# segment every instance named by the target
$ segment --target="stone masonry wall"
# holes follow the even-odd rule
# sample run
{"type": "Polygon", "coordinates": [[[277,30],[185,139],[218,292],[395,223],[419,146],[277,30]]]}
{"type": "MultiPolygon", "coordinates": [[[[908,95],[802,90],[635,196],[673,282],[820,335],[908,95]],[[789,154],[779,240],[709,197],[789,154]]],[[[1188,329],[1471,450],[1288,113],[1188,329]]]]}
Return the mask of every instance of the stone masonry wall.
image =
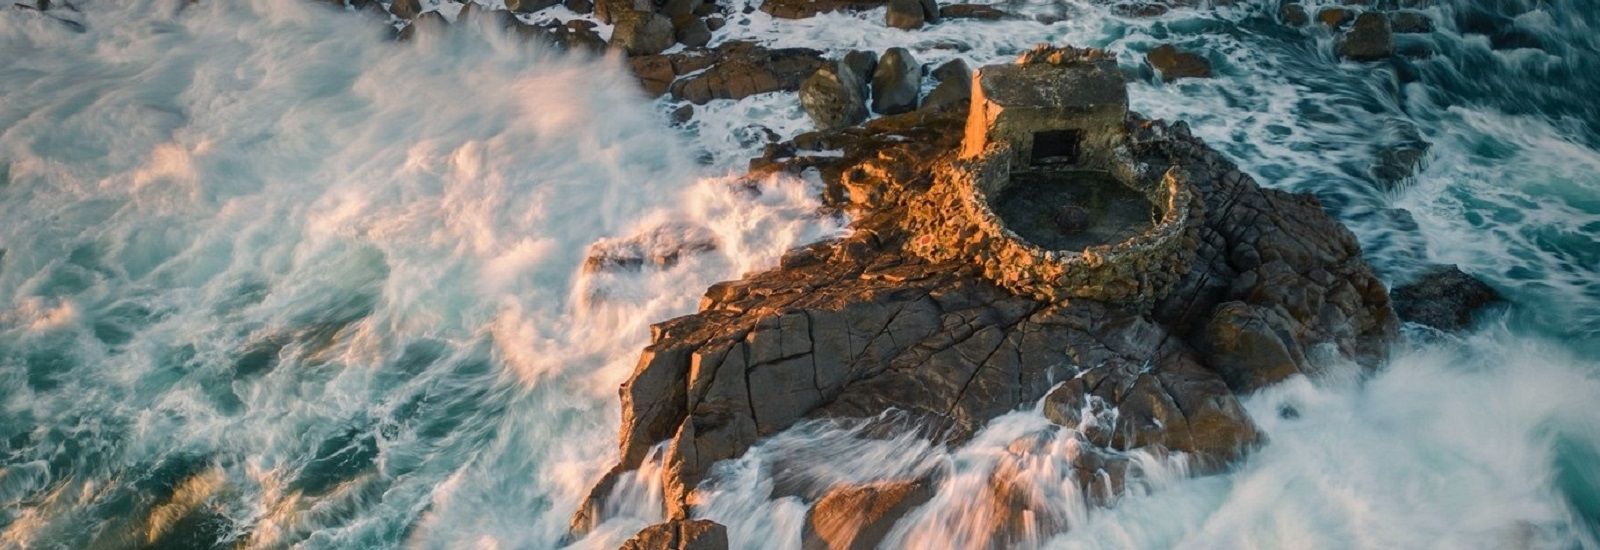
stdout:
{"type": "MultiPolygon", "coordinates": [[[[990,208],[990,200],[1007,186],[1014,154],[1006,144],[994,144],[980,157],[954,161],[937,179],[927,193],[913,204],[906,224],[914,235],[908,248],[912,253],[934,262],[960,261],[977,267],[984,277],[1011,291],[1049,301],[1082,298],[1147,307],[1164,296],[1187,270],[1198,244],[1196,231],[1203,218],[1203,205],[1181,169],[1169,168],[1144,185],[1132,183],[1162,210],[1162,219],[1144,233],[1122,242],[1091,247],[1081,251],[1047,250],[1027,241],[1009,229],[990,208]]],[[[1121,177],[1139,177],[1131,173],[1121,173],[1121,177]]]]}

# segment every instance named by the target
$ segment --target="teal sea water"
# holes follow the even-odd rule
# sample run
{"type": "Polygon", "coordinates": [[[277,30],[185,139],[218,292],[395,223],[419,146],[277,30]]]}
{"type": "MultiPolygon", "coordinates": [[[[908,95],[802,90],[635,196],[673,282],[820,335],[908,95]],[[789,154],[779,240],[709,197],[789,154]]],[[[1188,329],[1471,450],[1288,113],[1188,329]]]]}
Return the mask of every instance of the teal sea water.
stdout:
{"type": "MultiPolygon", "coordinates": [[[[710,103],[682,128],[667,125],[668,104],[643,97],[616,59],[565,57],[479,27],[458,28],[395,45],[371,19],[308,1],[210,2],[82,0],[59,21],[30,10],[0,8],[0,548],[491,548],[612,547],[660,515],[645,477],[621,484],[603,525],[584,540],[562,541],[571,510],[615,455],[616,387],[628,374],[653,322],[693,311],[705,285],[772,265],[785,249],[839,232],[844,221],[818,212],[814,180],[737,181],[745,160],[761,148],[759,125],[786,137],[809,128],[792,93],[710,103]],[[581,267],[591,245],[652,247],[655,234],[699,234],[716,246],[668,267],[591,274],[581,267]]],[[[1443,0],[1426,9],[1438,30],[1404,39],[1433,55],[1368,65],[1338,61],[1326,30],[1285,28],[1267,0],[1132,21],[1086,1],[1004,3],[1006,10],[1068,15],[1052,25],[1027,20],[945,23],[917,33],[883,32],[880,12],[776,22],[755,11],[716,36],[832,50],[908,46],[929,64],[960,56],[973,65],[1004,61],[1041,40],[1110,48],[1134,75],[1133,108],[1151,116],[1182,120],[1268,186],[1314,194],[1355,232],[1386,281],[1399,285],[1428,263],[1455,263],[1511,299],[1462,336],[1413,327],[1379,373],[1290,380],[1246,400],[1271,442],[1225,475],[1189,477],[1181,458],[1148,458],[1139,485],[1109,510],[1083,507],[1047,447],[1018,469],[1072,528],[1022,543],[1049,548],[1600,548],[1600,170],[1600,11],[1584,0],[1443,0]],[[1169,42],[1210,56],[1218,77],[1163,84],[1142,66],[1144,50],[1169,42]],[[1381,146],[1429,142],[1424,168],[1400,184],[1381,185],[1369,171],[1381,146]]],[[[700,514],[726,524],[737,548],[796,548],[805,502],[770,496],[774,463],[810,451],[806,474],[847,480],[950,463],[956,475],[890,537],[895,547],[951,547],[971,540],[960,519],[982,513],[981,476],[1005,459],[1007,442],[1046,423],[1035,411],[1007,414],[962,448],[939,448],[913,438],[866,442],[845,429],[800,425],[724,465],[700,514]]]]}

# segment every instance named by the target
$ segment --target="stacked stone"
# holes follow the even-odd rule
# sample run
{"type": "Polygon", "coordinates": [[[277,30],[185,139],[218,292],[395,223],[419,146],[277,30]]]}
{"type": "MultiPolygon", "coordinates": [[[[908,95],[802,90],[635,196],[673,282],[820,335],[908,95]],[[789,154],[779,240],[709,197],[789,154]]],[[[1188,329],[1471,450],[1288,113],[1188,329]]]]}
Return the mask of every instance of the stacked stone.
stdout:
{"type": "Polygon", "coordinates": [[[990,202],[1010,177],[1012,153],[1005,144],[997,144],[979,158],[953,163],[917,205],[913,203],[907,225],[914,235],[907,249],[932,262],[957,261],[977,266],[984,277],[1009,290],[1047,301],[1081,298],[1136,305],[1143,310],[1164,296],[1187,271],[1198,243],[1195,233],[1203,218],[1203,205],[1179,168],[1166,169],[1157,181],[1139,188],[1164,214],[1152,228],[1126,241],[1091,247],[1081,251],[1044,249],[1018,236],[990,209],[990,202]]]}

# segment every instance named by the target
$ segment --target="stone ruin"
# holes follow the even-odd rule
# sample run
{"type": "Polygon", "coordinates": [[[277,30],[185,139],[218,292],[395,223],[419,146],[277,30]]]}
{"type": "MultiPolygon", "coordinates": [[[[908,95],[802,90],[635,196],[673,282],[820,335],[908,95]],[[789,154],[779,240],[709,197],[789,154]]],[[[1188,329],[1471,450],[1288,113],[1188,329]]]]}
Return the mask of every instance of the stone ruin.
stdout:
{"type": "Polygon", "coordinates": [[[910,227],[915,233],[908,250],[933,262],[964,262],[978,267],[984,277],[1009,290],[1048,301],[1082,298],[1147,307],[1165,295],[1187,270],[1197,244],[1195,233],[1203,215],[1203,205],[1181,168],[1144,166],[1133,162],[1126,148],[1128,105],[1125,83],[1112,58],[1096,50],[1042,49],[1023,56],[1016,64],[987,66],[974,73],[970,106],[961,153],[911,213],[910,227]]]}

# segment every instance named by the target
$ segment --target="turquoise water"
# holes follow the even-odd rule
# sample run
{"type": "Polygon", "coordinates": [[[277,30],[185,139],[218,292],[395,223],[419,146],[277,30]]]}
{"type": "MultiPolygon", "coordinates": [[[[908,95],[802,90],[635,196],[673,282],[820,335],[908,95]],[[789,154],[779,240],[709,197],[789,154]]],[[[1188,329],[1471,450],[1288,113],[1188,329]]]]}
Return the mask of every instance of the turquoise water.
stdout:
{"type": "MultiPolygon", "coordinates": [[[[568,59],[475,27],[394,45],[367,19],[310,2],[182,3],[82,2],[84,33],[26,10],[0,9],[0,442],[0,548],[558,547],[572,508],[615,456],[616,396],[654,322],[693,311],[706,284],[772,265],[783,249],[837,232],[842,221],[817,213],[815,180],[787,179],[735,184],[762,125],[788,137],[807,128],[793,95],[777,94],[702,106],[687,128],[669,128],[664,114],[675,106],[642,97],[615,59],[568,59]],[[590,245],[668,247],[681,226],[710,237],[716,248],[668,267],[589,273],[581,268],[590,245]]],[[[1144,49],[1169,41],[1211,56],[1218,79],[1135,83],[1133,106],[1148,115],[1189,121],[1196,132],[1271,187],[1314,193],[1357,232],[1372,262],[1393,283],[1429,262],[1455,263],[1504,292],[1513,302],[1467,335],[1444,336],[1417,329],[1378,375],[1291,380],[1246,402],[1272,441],[1229,474],[1190,479],[1180,460],[1150,458],[1143,484],[1109,511],[1077,504],[1049,460],[1065,449],[1038,447],[1020,467],[1071,523],[1069,532],[1028,542],[1048,547],[1218,548],[1597,547],[1600,514],[1600,158],[1596,10],[1578,0],[1456,2],[1427,9],[1438,22],[1432,57],[1388,64],[1339,63],[1326,31],[1283,29],[1266,2],[1133,22],[1083,3],[1011,3],[1018,12],[1068,11],[1066,22],[946,23],[919,33],[882,33],[879,13],[775,23],[757,12],[717,35],[828,49],[910,46],[923,61],[998,62],[1044,39],[1110,47],[1137,74],[1144,49]],[[1377,185],[1368,172],[1376,144],[1418,138],[1432,143],[1424,170],[1395,189],[1377,185]]],[[[895,536],[902,544],[937,547],[961,539],[946,520],[972,510],[972,496],[1015,438],[1049,428],[1035,412],[1004,416],[965,448],[943,449],[910,439],[862,443],[849,432],[802,426],[727,464],[702,515],[728,524],[737,547],[795,547],[805,502],[770,496],[774,458],[799,449],[843,444],[862,460],[816,461],[811,475],[861,482],[940,462],[964,466],[895,536]]],[[[612,501],[610,520],[578,546],[611,547],[660,515],[647,481],[630,481],[612,501]]]]}

